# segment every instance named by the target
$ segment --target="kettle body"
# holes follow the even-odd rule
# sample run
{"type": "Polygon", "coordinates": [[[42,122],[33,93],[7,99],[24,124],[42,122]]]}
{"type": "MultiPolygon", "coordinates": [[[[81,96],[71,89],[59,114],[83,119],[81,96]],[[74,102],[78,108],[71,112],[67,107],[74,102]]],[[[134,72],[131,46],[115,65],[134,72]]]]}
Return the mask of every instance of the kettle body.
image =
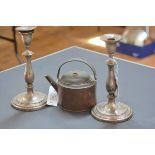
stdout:
{"type": "Polygon", "coordinates": [[[90,111],[92,107],[96,105],[96,72],[93,66],[89,64],[85,61],[81,59],[71,59],[61,65],[58,70],[57,77],[57,83],[56,83],[48,76],[46,76],[46,78],[51,84],[54,87],[58,94],[58,106],[60,106],[62,110],[73,112],[77,112],[90,111]],[[81,62],[87,65],[92,70],[93,74],[93,76],[88,75],[86,72],[77,70],[71,71],[65,74],[60,77],[60,71],[63,65],[72,61],[76,61],[81,62]]]}

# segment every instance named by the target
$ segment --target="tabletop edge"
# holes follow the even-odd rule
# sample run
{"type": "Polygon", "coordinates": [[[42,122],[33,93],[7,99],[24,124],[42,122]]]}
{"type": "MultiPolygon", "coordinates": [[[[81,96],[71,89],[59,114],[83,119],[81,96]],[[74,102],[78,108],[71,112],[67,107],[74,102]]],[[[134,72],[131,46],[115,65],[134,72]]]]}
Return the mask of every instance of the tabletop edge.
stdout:
{"type": "MultiPolygon", "coordinates": [[[[90,52],[101,55],[107,56],[107,54],[98,52],[96,51],[81,47],[74,45],[72,46],[70,46],[66,48],[62,49],[50,54],[44,56],[33,60],[31,61],[34,62],[40,60],[52,55],[58,54],[66,50],[68,50],[74,48],[85,50],[85,52],[89,51],[90,52]]],[[[135,62],[134,62],[124,59],[116,57],[114,58],[116,59],[127,62],[137,65],[138,65],[152,69],[155,69],[155,68],[147,65],[142,64],[135,62]]],[[[5,72],[19,67],[25,65],[25,63],[18,65],[7,69],[0,72],[0,74],[5,72]]]]}

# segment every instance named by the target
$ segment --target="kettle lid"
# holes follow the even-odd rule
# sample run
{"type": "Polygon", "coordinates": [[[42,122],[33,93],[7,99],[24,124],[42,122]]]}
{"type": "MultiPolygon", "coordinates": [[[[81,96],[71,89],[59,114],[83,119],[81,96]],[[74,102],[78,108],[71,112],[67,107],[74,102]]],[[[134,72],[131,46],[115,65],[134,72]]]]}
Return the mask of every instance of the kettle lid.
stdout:
{"type": "Polygon", "coordinates": [[[60,83],[64,85],[77,86],[81,86],[91,84],[89,83],[93,81],[92,80],[91,76],[87,74],[87,73],[83,71],[75,70],[76,71],[71,71],[66,73],[63,75],[62,76],[59,80],[60,83]]]}

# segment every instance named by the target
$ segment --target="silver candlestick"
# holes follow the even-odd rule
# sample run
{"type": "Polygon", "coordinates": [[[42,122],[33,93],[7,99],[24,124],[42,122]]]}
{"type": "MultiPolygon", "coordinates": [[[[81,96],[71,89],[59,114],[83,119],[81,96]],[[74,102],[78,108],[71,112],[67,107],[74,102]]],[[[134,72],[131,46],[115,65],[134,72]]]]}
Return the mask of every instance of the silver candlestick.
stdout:
{"type": "Polygon", "coordinates": [[[108,92],[108,100],[106,103],[102,103],[98,104],[93,108],[91,112],[93,117],[101,121],[112,122],[116,123],[117,122],[122,122],[127,120],[132,117],[133,111],[132,113],[132,109],[129,106],[125,104],[120,102],[116,103],[115,98],[117,97],[116,92],[117,90],[118,92],[118,87],[115,75],[114,67],[116,64],[116,62],[113,56],[115,54],[116,50],[116,46],[119,41],[121,38],[121,36],[116,34],[106,34],[102,36],[101,39],[102,40],[106,42],[106,46],[109,57],[109,58],[106,62],[106,63],[108,67],[108,77],[106,83],[106,88],[108,92]]]}
{"type": "Polygon", "coordinates": [[[22,36],[23,41],[26,49],[23,53],[26,59],[26,64],[24,76],[25,76],[25,80],[27,84],[27,92],[22,92],[24,93],[19,94],[12,99],[11,104],[14,108],[19,110],[26,111],[31,111],[38,110],[46,106],[47,97],[44,93],[36,91],[33,91],[34,73],[32,69],[31,61],[31,57],[33,53],[29,50],[32,38],[32,34],[34,31],[36,27],[24,26],[20,27],[17,27],[16,30],[20,32],[22,36]]]}

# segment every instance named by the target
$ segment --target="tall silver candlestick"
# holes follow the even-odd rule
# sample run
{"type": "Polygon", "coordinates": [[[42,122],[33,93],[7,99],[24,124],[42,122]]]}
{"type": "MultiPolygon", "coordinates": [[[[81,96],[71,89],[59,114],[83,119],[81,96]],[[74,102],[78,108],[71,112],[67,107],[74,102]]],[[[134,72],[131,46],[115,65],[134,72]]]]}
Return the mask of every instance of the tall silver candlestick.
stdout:
{"type": "Polygon", "coordinates": [[[109,58],[106,62],[106,63],[108,67],[108,77],[106,83],[106,88],[108,92],[108,100],[106,103],[102,103],[98,104],[93,108],[91,112],[94,118],[98,119],[97,120],[109,122],[120,122],[125,121],[132,117],[133,111],[132,113],[132,109],[129,106],[125,104],[120,102],[116,103],[115,99],[117,96],[116,91],[118,91],[118,87],[115,75],[114,67],[116,64],[116,62],[113,56],[115,54],[116,50],[116,46],[119,41],[121,38],[121,36],[116,34],[106,34],[102,36],[101,39],[102,40],[106,42],[106,46],[109,57],[109,58]]]}
{"type": "Polygon", "coordinates": [[[22,92],[24,93],[19,94],[12,99],[11,104],[14,108],[19,110],[26,111],[31,111],[38,110],[46,106],[47,97],[44,93],[36,91],[33,91],[34,74],[31,63],[31,57],[33,53],[29,50],[31,43],[32,38],[32,34],[34,31],[36,27],[24,26],[20,27],[17,27],[16,30],[20,32],[22,36],[23,41],[26,49],[23,53],[26,59],[26,64],[24,76],[25,76],[25,80],[27,84],[27,92],[22,92]]]}

